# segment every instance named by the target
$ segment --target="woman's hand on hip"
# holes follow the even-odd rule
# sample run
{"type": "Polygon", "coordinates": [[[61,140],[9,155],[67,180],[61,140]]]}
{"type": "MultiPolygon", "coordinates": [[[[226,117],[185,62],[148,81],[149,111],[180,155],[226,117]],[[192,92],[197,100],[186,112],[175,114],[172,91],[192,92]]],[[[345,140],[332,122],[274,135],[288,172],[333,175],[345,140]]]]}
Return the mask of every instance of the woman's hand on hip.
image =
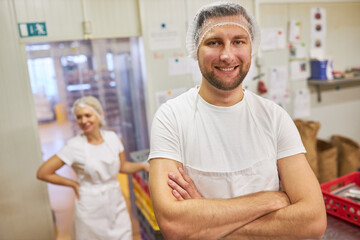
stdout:
{"type": "Polygon", "coordinates": [[[80,184],[78,182],[74,181],[74,183],[72,187],[75,193],[76,198],[79,200],[80,199],[79,190],[80,184]]]}

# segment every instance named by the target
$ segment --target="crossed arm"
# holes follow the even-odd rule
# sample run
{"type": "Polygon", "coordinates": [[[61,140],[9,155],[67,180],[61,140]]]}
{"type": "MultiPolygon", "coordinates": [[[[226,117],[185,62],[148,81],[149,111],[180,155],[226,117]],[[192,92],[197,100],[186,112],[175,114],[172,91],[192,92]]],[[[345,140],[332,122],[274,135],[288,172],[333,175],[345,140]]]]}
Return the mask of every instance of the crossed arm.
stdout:
{"type": "Polygon", "coordinates": [[[168,159],[154,159],[150,161],[150,177],[149,182],[153,205],[156,217],[162,232],[167,239],[216,239],[220,238],[237,239],[283,239],[320,238],[324,233],[326,226],[326,214],[319,185],[303,154],[293,156],[278,160],[278,169],[283,183],[283,187],[286,193],[265,191],[230,199],[203,199],[197,192],[196,188],[190,184],[179,174],[178,169],[182,164],[168,159]],[[169,182],[169,177],[173,180],[169,182]]]}

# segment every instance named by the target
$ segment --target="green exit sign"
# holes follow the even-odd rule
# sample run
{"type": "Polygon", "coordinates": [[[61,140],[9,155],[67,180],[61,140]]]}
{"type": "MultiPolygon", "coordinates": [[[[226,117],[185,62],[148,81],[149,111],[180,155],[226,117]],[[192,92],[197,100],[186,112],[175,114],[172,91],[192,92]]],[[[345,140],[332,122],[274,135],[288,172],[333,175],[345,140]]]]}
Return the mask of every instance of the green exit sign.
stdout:
{"type": "Polygon", "coordinates": [[[24,38],[25,37],[46,36],[47,36],[47,31],[45,22],[35,22],[33,23],[19,23],[18,25],[20,36],[20,37],[24,38]]]}

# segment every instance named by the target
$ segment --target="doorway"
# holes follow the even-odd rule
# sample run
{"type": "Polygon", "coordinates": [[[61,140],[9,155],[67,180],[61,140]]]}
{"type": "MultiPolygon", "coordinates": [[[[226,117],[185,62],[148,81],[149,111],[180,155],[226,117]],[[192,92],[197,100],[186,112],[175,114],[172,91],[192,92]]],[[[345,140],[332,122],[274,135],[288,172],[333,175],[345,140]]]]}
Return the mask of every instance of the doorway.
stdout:
{"type": "MultiPolygon", "coordinates": [[[[130,152],[149,148],[149,142],[146,107],[145,103],[143,77],[141,73],[141,58],[139,48],[139,40],[135,38],[118,38],[116,39],[106,39],[71,41],[44,43],[33,43],[27,44],[28,67],[38,123],[43,159],[45,161],[61,149],[67,140],[79,133],[75,120],[72,116],[71,109],[75,100],[83,96],[92,96],[97,97],[103,106],[106,123],[105,129],[113,131],[123,140],[128,160],[130,152]]],[[[49,198],[54,215],[58,239],[69,239],[74,204],[74,194],[72,190],[65,187],[48,184],[49,198]]],[[[65,166],[57,172],[63,176],[74,179],[76,175],[69,166],[65,166]]]]}

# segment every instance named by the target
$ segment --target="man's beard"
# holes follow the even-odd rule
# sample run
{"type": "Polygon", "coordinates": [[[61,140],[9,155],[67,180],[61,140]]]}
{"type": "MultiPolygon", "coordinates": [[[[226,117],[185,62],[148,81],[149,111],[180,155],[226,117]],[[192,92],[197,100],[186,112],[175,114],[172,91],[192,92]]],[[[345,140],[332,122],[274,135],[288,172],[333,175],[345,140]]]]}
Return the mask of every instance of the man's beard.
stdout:
{"type": "Polygon", "coordinates": [[[228,91],[236,89],[243,81],[248,72],[249,71],[243,72],[242,72],[237,76],[235,80],[231,85],[227,85],[222,82],[219,78],[215,76],[214,71],[206,72],[200,69],[204,78],[213,86],[218,89],[228,91]]]}

